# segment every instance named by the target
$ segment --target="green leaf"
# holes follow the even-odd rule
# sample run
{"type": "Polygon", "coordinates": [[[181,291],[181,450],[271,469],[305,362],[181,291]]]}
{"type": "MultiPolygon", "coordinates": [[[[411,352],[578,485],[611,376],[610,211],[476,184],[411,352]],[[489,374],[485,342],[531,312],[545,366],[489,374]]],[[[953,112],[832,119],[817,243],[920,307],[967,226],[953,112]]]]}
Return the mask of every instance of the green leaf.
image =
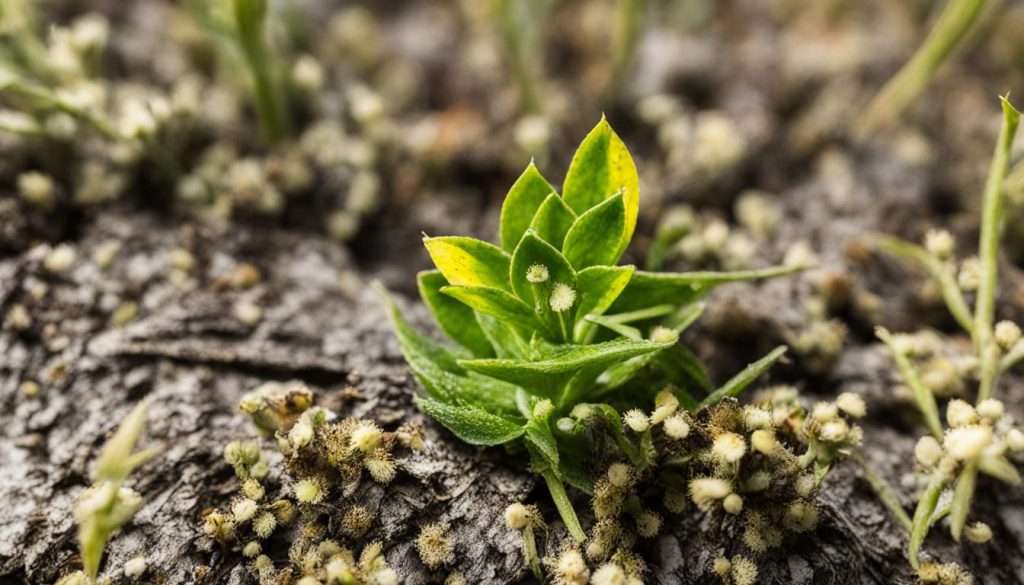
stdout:
{"type": "Polygon", "coordinates": [[[568,345],[559,347],[554,355],[538,361],[503,359],[490,359],[464,360],[459,363],[467,369],[521,386],[529,393],[550,398],[555,398],[566,382],[578,371],[584,368],[607,367],[636,356],[658,351],[677,342],[656,343],[649,341],[616,340],[608,342],[584,346],[568,345]]]}
{"type": "Polygon", "coordinates": [[[440,292],[441,288],[449,286],[448,282],[438,270],[421,271],[417,276],[418,287],[421,296],[445,334],[478,357],[493,357],[495,353],[488,338],[476,320],[474,311],[465,305],[440,292]]]}
{"type": "Polygon", "coordinates": [[[976,484],[978,465],[976,461],[968,461],[964,465],[955,484],[954,493],[950,508],[950,529],[951,535],[956,542],[960,542],[962,532],[972,505],[976,484]]]}
{"type": "MultiPolygon", "coordinates": [[[[534,220],[538,210],[549,196],[554,194],[554,188],[546,181],[532,161],[511,187],[503,203],[500,218],[500,239],[502,248],[510,253],[515,249],[523,235],[534,220]]],[[[559,199],[556,193],[554,199],[559,199]]]]}
{"type": "Polygon", "coordinates": [[[625,228],[622,240],[615,250],[620,255],[631,239],[636,225],[639,208],[639,177],[633,160],[625,145],[603,116],[596,127],[586,136],[574,155],[563,185],[563,196],[566,203],[578,214],[582,214],[622,190],[625,212],[625,228]]]}
{"type": "Polygon", "coordinates": [[[529,355],[529,345],[524,341],[515,328],[490,315],[476,312],[476,320],[493,347],[498,358],[524,358],[529,355]]]}
{"type": "Polygon", "coordinates": [[[494,288],[483,286],[451,286],[442,288],[441,292],[469,306],[476,311],[490,315],[516,326],[529,330],[534,330],[543,326],[537,318],[533,309],[508,292],[494,288]]]}
{"type": "Polygon", "coordinates": [[[548,302],[550,288],[556,283],[562,283],[576,289],[576,274],[564,256],[549,243],[543,240],[533,230],[527,230],[513,253],[509,278],[514,292],[526,304],[533,307],[537,313],[544,315],[550,313],[548,302]],[[527,279],[527,270],[534,265],[544,266],[548,272],[548,280],[542,283],[530,283],[527,279]]]}
{"type": "Polygon", "coordinates": [[[559,457],[558,446],[555,438],[552,433],[550,426],[550,416],[542,418],[533,417],[526,425],[525,428],[526,439],[543,457],[558,474],[559,467],[559,457]]]}
{"type": "Polygon", "coordinates": [[[615,264],[624,248],[618,245],[623,241],[625,225],[625,208],[622,194],[619,193],[581,214],[576,220],[566,235],[563,247],[564,254],[575,269],[580,270],[592,266],[606,266],[615,264]]]}
{"type": "Polygon", "coordinates": [[[558,194],[552,193],[539,208],[531,223],[530,227],[536,231],[540,237],[561,251],[567,233],[572,225],[576,220],[577,216],[558,194]]]}
{"type": "Polygon", "coordinates": [[[135,445],[145,427],[150,400],[146,399],[138,403],[128,415],[123,419],[118,428],[105,445],[96,463],[94,477],[98,481],[122,481],[128,477],[134,469],[157,453],[150,450],[143,451],[148,456],[132,458],[135,445]]]}
{"type": "Polygon", "coordinates": [[[660,304],[686,305],[702,297],[716,285],[728,282],[754,280],[784,275],[804,270],[807,266],[793,265],[756,270],[728,272],[659,273],[637,270],[626,287],[610,309],[615,312],[626,312],[660,304]]]}
{"type": "Polygon", "coordinates": [[[707,396],[700,404],[701,409],[715,404],[728,397],[736,397],[748,386],[773,365],[788,349],[784,346],[779,346],[764,357],[748,366],[724,385],[707,396]]]}
{"type": "Polygon", "coordinates": [[[646,460],[638,446],[631,442],[625,435],[622,424],[622,419],[618,411],[610,405],[601,403],[595,404],[584,404],[583,406],[596,414],[605,426],[609,428],[616,443],[633,465],[642,468],[647,464],[646,460]]]}
{"type": "Polygon", "coordinates": [[[911,388],[917,405],[925,420],[926,424],[933,435],[939,441],[943,441],[944,433],[935,397],[931,389],[922,382],[913,365],[895,342],[888,330],[880,326],[875,329],[876,335],[886,345],[893,357],[904,383],[911,388]]]}
{"type": "Polygon", "coordinates": [[[1016,486],[1021,484],[1021,478],[1014,465],[1008,461],[1004,455],[997,456],[985,455],[979,461],[978,466],[979,470],[987,475],[994,477],[1008,484],[1016,486]]]}
{"type": "Polygon", "coordinates": [[[916,507],[912,522],[911,533],[908,545],[908,557],[911,564],[915,569],[919,567],[918,553],[931,525],[932,518],[938,503],[939,498],[945,486],[948,479],[943,472],[936,470],[932,475],[925,491],[916,507]]]}
{"type": "Polygon", "coordinates": [[[396,304],[383,287],[376,283],[376,288],[381,293],[403,354],[413,369],[429,364],[457,374],[465,374],[465,370],[457,364],[457,358],[452,352],[419,333],[405,320],[396,304]]]}
{"type": "Polygon", "coordinates": [[[578,342],[583,341],[592,327],[578,317],[589,315],[602,315],[615,300],[628,284],[635,270],[634,266],[592,266],[578,272],[576,282],[579,301],[576,310],[577,320],[574,337],[578,342]]]}
{"type": "Polygon", "coordinates": [[[452,286],[460,286],[489,287],[507,291],[511,290],[508,280],[510,256],[498,247],[483,241],[467,237],[450,236],[436,238],[424,237],[424,244],[435,265],[452,286]]]}
{"type": "Polygon", "coordinates": [[[420,396],[413,399],[419,408],[448,429],[463,441],[474,445],[489,446],[504,444],[519,438],[524,432],[523,426],[513,421],[470,406],[455,406],[420,396]]]}

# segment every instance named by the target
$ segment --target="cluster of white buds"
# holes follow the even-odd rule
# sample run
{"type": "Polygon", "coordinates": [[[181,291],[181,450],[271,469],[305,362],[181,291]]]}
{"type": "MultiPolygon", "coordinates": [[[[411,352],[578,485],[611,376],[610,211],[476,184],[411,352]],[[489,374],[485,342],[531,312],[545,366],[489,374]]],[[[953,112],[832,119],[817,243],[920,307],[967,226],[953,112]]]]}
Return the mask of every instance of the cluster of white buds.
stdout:
{"type": "Polygon", "coordinates": [[[818,447],[816,458],[819,462],[830,463],[838,456],[847,454],[851,448],[859,446],[863,437],[863,429],[852,422],[867,414],[864,399],[857,394],[846,392],[839,395],[835,402],[820,402],[814,405],[804,427],[804,431],[818,447]]]}
{"type": "Polygon", "coordinates": [[[432,523],[422,527],[416,541],[416,547],[420,558],[424,565],[431,569],[436,569],[451,562],[454,558],[454,544],[447,533],[447,527],[441,523],[432,523]]]}
{"type": "Polygon", "coordinates": [[[1014,425],[1012,420],[1005,416],[1005,408],[1002,402],[994,399],[986,399],[975,407],[962,400],[954,399],[947,404],[946,419],[949,427],[941,443],[932,436],[925,436],[919,439],[915,447],[915,458],[924,469],[941,469],[950,477],[961,463],[972,461],[977,462],[982,470],[993,470],[1000,478],[999,469],[1007,469],[1010,464],[1006,454],[1024,452],[1024,433],[1014,425]]]}
{"type": "Polygon", "coordinates": [[[750,233],[752,229],[768,229],[760,224],[750,228],[732,228],[721,218],[712,215],[696,214],[689,206],[673,207],[658,228],[653,251],[659,262],[679,257],[690,266],[736,270],[748,268],[752,265],[757,252],[756,237],[750,233]]]}
{"type": "Polygon", "coordinates": [[[746,557],[739,555],[735,555],[730,559],[723,557],[719,557],[714,560],[711,567],[712,571],[727,585],[754,585],[757,583],[758,571],[757,566],[753,561],[746,557]]]}

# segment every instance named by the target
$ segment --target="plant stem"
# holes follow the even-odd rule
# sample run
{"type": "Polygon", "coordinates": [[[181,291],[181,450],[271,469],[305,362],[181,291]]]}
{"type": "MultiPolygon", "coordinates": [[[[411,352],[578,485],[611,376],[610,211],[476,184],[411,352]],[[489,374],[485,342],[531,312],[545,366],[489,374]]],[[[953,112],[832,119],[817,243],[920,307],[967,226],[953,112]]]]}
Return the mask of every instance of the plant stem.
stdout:
{"type": "Polygon", "coordinates": [[[553,501],[566,527],[570,534],[576,541],[581,543],[586,540],[586,536],[579,521],[571,502],[568,497],[563,483],[556,475],[553,470],[549,469],[542,473],[553,501]]]}
{"type": "Polygon", "coordinates": [[[533,526],[528,524],[523,530],[522,534],[524,551],[524,556],[533,573],[537,579],[543,582],[544,577],[536,544],[533,526]]]}
{"type": "Polygon", "coordinates": [[[904,382],[910,387],[914,395],[916,404],[921,412],[930,431],[937,440],[943,441],[944,433],[935,397],[931,390],[923,384],[909,360],[897,347],[889,331],[883,327],[876,327],[876,334],[886,345],[893,356],[904,382]]]}
{"type": "Polygon", "coordinates": [[[275,142],[286,134],[288,125],[285,109],[283,90],[277,85],[270,55],[265,42],[265,27],[267,7],[267,0],[234,0],[234,14],[236,22],[238,41],[252,77],[256,109],[268,138],[271,142],[275,142]]]}
{"type": "Polygon", "coordinates": [[[882,126],[895,120],[903,111],[921,92],[937,70],[962,41],[982,11],[986,0],[949,0],[929,34],[908,62],[886,84],[871,102],[857,132],[862,137],[869,135],[882,126]]]}
{"type": "Polygon", "coordinates": [[[900,502],[897,492],[887,480],[875,471],[873,467],[864,459],[861,453],[855,453],[854,458],[861,466],[866,480],[893,517],[909,534],[913,529],[913,521],[900,502]]]}
{"type": "Polygon", "coordinates": [[[616,19],[615,44],[613,58],[613,71],[608,90],[609,99],[620,90],[628,68],[632,63],[639,38],[646,0],[619,0],[617,4],[616,19]]]}
{"type": "Polygon", "coordinates": [[[950,508],[950,531],[953,538],[956,542],[960,542],[963,529],[972,504],[978,470],[978,465],[976,461],[968,461],[964,466],[957,480],[953,498],[950,508]]]}
{"type": "Polygon", "coordinates": [[[911,564],[915,569],[919,567],[918,553],[932,523],[932,518],[940,496],[948,481],[948,476],[940,470],[936,469],[932,474],[927,488],[918,503],[913,518],[910,538],[908,545],[908,557],[911,564]]]}

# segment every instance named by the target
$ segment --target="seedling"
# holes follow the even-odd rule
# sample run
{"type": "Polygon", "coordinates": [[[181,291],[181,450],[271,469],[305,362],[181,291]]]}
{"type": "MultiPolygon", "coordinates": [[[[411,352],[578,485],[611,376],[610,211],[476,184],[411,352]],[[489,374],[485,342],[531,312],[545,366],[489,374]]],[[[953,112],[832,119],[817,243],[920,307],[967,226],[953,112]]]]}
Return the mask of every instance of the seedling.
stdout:
{"type": "Polygon", "coordinates": [[[134,408],[107,443],[95,465],[93,476],[94,484],[83,493],[75,507],[75,518],[79,525],[79,537],[83,570],[67,576],[60,581],[58,585],[86,585],[95,583],[106,544],[114,533],[129,522],[142,505],[142,500],[139,494],[123,485],[131,473],[158,453],[158,446],[135,452],[135,445],[145,426],[148,401],[143,401],[134,408]]]}
{"type": "MultiPolygon", "coordinates": [[[[892,353],[904,383],[910,388],[930,434],[919,441],[916,451],[918,462],[930,472],[928,486],[917,505],[910,527],[908,557],[914,568],[919,567],[919,550],[931,527],[943,517],[949,516],[951,536],[959,543],[963,534],[974,540],[984,540],[984,525],[965,528],[973,500],[977,473],[985,473],[1012,485],[1021,484],[1018,472],[1004,454],[1007,449],[1014,451],[1024,450],[1024,434],[1003,420],[1003,404],[994,398],[999,376],[1024,358],[1024,343],[1020,343],[1020,328],[1009,322],[994,323],[995,301],[998,285],[998,251],[1003,219],[1003,183],[1007,173],[1009,155],[1021,114],[1003,97],[1003,122],[985,187],[978,261],[964,263],[957,278],[952,258],[954,243],[949,233],[936,231],[929,233],[925,248],[889,236],[880,238],[878,243],[882,250],[921,265],[937,283],[950,313],[973,342],[978,382],[975,407],[959,399],[949,401],[946,416],[949,429],[943,427],[935,394],[936,384],[922,374],[912,358],[932,352],[923,336],[895,335],[880,327],[876,332],[892,353]],[[965,299],[965,290],[977,290],[973,315],[965,299]],[[948,505],[939,505],[941,494],[951,486],[954,492],[948,505]]],[[[899,516],[901,510],[890,496],[882,499],[899,516]]]]}
{"type": "Polygon", "coordinates": [[[858,132],[865,136],[898,118],[910,103],[920,94],[939,68],[964,40],[986,4],[986,0],[949,0],[929,34],[911,58],[883,88],[870,104],[858,132]]]}
{"type": "Polygon", "coordinates": [[[508,445],[513,451],[525,448],[533,470],[542,476],[569,532],[580,542],[585,536],[566,492],[566,482],[586,491],[593,490],[593,452],[607,439],[639,470],[651,465],[644,415],[633,417],[626,411],[651,405],[657,392],[669,386],[673,399],[694,411],[737,395],[786,351],[780,347],[716,390],[696,357],[677,342],[680,334],[702,313],[699,300],[719,283],[776,276],[802,269],[800,265],[741,272],[654,273],[617,265],[635,230],[639,208],[639,183],[635,165],[623,142],[603,118],[583,141],[572,160],[560,195],[531,163],[510,189],[502,207],[498,245],[467,237],[424,237],[424,243],[437,269],[418,274],[420,294],[443,331],[458,347],[444,347],[414,331],[391,302],[391,316],[404,356],[426,392],[415,399],[419,407],[466,442],[481,446],[508,445]],[[624,433],[622,412],[634,435],[624,433]]]}

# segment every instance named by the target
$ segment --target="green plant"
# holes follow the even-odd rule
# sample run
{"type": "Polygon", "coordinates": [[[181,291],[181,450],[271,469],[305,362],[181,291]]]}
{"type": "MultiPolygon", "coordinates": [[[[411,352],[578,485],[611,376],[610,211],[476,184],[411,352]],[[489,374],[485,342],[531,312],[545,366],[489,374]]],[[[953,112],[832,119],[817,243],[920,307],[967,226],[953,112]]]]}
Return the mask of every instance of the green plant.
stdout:
{"type": "Polygon", "coordinates": [[[656,394],[666,388],[686,409],[697,410],[738,394],[786,351],[780,347],[716,390],[697,358],[678,342],[679,334],[701,314],[700,299],[719,283],[788,274],[803,266],[788,266],[748,272],[653,273],[616,265],[634,233],[639,210],[639,183],[636,168],[624,144],[603,118],[577,149],[559,196],[532,162],[512,186],[502,206],[499,245],[467,237],[424,237],[424,243],[437,269],[418,274],[420,294],[445,334],[459,345],[454,348],[442,346],[414,331],[391,302],[391,316],[403,353],[426,393],[415,398],[420,408],[465,441],[474,445],[524,447],[534,470],[543,477],[569,532],[580,542],[585,536],[566,493],[565,481],[587,492],[593,488],[591,456],[597,444],[611,443],[639,470],[651,466],[651,450],[645,415],[625,418],[634,435],[624,433],[622,413],[653,403],[656,394]],[[595,420],[600,432],[591,433],[595,420]]]}
{"type": "Polygon", "coordinates": [[[895,120],[904,110],[923,90],[938,69],[963,41],[985,6],[986,0],[949,0],[927,37],[911,58],[872,100],[858,130],[863,135],[869,135],[879,128],[895,120]]]}
{"type": "Polygon", "coordinates": [[[135,452],[135,444],[144,429],[148,407],[148,400],[137,405],[121,424],[116,432],[108,441],[95,465],[93,476],[94,484],[80,496],[74,511],[79,527],[78,531],[83,569],[62,579],[59,585],[84,585],[95,583],[105,547],[111,536],[131,519],[142,505],[142,500],[139,494],[123,485],[132,472],[160,452],[159,446],[135,452]]]}
{"type": "Polygon", "coordinates": [[[285,137],[290,129],[287,101],[287,91],[281,71],[281,67],[266,39],[266,27],[268,8],[268,0],[220,0],[211,3],[200,0],[190,0],[189,5],[196,18],[210,34],[224,45],[233,47],[239,51],[251,77],[254,105],[268,141],[275,142],[285,137]]]}
{"type": "MultiPolygon", "coordinates": [[[[943,427],[935,394],[935,377],[923,375],[913,360],[936,352],[930,336],[895,335],[880,326],[876,332],[892,354],[904,383],[909,387],[930,433],[919,441],[916,453],[918,462],[930,472],[928,486],[918,503],[911,523],[908,556],[914,567],[919,567],[919,550],[931,527],[943,517],[949,516],[951,536],[959,543],[972,505],[977,475],[980,471],[1013,485],[1021,484],[1019,474],[1004,454],[1007,449],[1014,451],[1024,450],[1024,433],[1002,421],[1003,404],[993,398],[1000,374],[1024,358],[1019,326],[1007,321],[995,323],[995,302],[998,285],[998,260],[1000,235],[1003,228],[1004,182],[1007,172],[1009,155],[1021,114],[1003,97],[1003,121],[985,188],[978,259],[963,263],[958,279],[952,258],[954,243],[948,232],[934,231],[929,233],[925,248],[891,237],[879,237],[878,244],[882,250],[920,265],[936,280],[950,313],[972,341],[978,386],[975,407],[959,399],[949,401],[946,417],[950,430],[943,427]],[[977,290],[973,315],[964,297],[964,290],[977,290]],[[941,495],[950,486],[954,492],[947,504],[940,505],[941,495]]],[[[978,525],[967,529],[969,538],[982,540],[987,527],[978,525]]]]}

